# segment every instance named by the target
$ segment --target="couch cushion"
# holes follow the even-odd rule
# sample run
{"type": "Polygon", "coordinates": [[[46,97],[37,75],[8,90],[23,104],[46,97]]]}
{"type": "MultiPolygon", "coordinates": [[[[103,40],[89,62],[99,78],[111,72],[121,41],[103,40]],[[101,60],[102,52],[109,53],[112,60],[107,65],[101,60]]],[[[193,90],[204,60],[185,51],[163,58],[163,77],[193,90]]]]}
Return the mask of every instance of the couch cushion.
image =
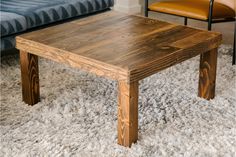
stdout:
{"type": "Polygon", "coordinates": [[[21,32],[26,30],[27,28],[26,18],[23,16],[13,13],[0,11],[0,22],[1,32],[1,36],[4,36],[17,33],[21,32]]]}
{"type": "MultiPolygon", "coordinates": [[[[29,0],[1,0],[1,6],[0,10],[5,12],[9,12],[24,16],[26,18],[26,22],[27,28],[28,29],[35,27],[40,26],[58,21],[81,15],[85,15],[91,13],[103,10],[110,7],[114,5],[114,0],[29,0]]],[[[1,34],[1,36],[5,36],[10,34],[6,33],[5,34],[1,34]]]]}

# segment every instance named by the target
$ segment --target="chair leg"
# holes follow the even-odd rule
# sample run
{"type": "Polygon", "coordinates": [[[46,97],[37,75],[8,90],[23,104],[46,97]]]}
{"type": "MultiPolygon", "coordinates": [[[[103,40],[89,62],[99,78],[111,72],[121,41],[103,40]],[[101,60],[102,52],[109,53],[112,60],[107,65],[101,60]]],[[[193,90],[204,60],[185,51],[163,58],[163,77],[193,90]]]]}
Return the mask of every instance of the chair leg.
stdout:
{"type": "Polygon", "coordinates": [[[212,29],[212,21],[210,19],[208,22],[208,30],[211,31],[212,29]]]}
{"type": "Polygon", "coordinates": [[[208,30],[211,31],[212,27],[212,20],[213,10],[214,0],[210,0],[209,10],[208,23],[208,30]]]}
{"type": "Polygon", "coordinates": [[[145,17],[148,17],[148,10],[145,10],[145,17]]]}
{"type": "Polygon", "coordinates": [[[234,42],[233,46],[234,44],[233,49],[233,57],[232,64],[235,65],[236,55],[236,45],[235,47],[236,41],[236,36],[235,38],[236,34],[236,26],[235,24],[234,33],[234,42]]]}
{"type": "Polygon", "coordinates": [[[188,23],[188,18],[186,16],[184,19],[184,25],[186,26],[188,23]]]}
{"type": "Polygon", "coordinates": [[[145,13],[144,13],[146,18],[147,16],[148,18],[148,0],[145,0],[145,7],[144,5],[145,9],[145,13]]]}

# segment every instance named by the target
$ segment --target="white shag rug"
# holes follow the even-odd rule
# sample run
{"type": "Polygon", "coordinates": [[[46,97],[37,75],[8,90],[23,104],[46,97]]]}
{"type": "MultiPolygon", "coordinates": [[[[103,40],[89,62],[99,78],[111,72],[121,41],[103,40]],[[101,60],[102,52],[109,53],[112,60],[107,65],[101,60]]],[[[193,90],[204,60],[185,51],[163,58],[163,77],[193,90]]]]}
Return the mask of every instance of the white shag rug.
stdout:
{"type": "Polygon", "coordinates": [[[122,157],[168,157],[173,156],[177,157],[182,156],[191,157],[195,156],[204,157],[214,157],[219,156],[234,157],[236,152],[236,109],[235,66],[231,66],[231,57],[232,49],[228,46],[222,46],[219,50],[217,76],[216,96],[214,100],[208,101],[197,97],[198,84],[199,56],[163,71],[144,80],[140,81],[139,110],[139,139],[137,143],[133,144],[131,148],[126,148],[117,144],[117,82],[103,78],[44,59],[40,58],[39,64],[40,74],[41,102],[32,107],[22,102],[21,93],[19,59],[18,55],[1,57],[1,109],[0,124],[1,134],[0,157],[19,156],[44,156],[57,157],[68,156],[88,157],[92,156],[111,157],[115,156],[122,157]]]}

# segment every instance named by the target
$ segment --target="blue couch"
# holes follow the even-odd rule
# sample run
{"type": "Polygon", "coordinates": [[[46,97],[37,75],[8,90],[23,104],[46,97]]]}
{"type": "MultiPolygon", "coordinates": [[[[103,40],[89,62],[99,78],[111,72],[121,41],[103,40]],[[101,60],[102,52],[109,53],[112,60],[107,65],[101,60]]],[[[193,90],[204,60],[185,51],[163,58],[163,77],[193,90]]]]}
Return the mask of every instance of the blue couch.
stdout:
{"type": "Polygon", "coordinates": [[[108,9],[114,5],[114,0],[0,0],[0,15],[1,37],[1,51],[13,48],[15,47],[15,36],[30,30],[36,29],[43,26],[46,26],[53,23],[65,20],[70,18],[88,15],[89,14],[99,12],[108,9]]]}

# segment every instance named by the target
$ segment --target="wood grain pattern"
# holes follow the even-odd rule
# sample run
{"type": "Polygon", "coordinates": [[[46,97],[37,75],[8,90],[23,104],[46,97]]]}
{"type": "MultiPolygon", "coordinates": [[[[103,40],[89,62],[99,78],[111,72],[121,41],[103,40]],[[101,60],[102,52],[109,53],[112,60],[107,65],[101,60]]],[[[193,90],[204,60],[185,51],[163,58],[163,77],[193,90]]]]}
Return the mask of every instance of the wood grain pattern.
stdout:
{"type": "Polygon", "coordinates": [[[22,91],[23,101],[28,104],[31,105],[33,105],[39,102],[40,97],[39,84],[38,65],[38,58],[36,55],[30,54],[24,51],[20,51],[20,59],[21,69],[22,87],[22,91]]]}
{"type": "Polygon", "coordinates": [[[118,144],[130,147],[132,143],[136,142],[138,138],[138,82],[134,82],[130,84],[126,84],[128,83],[124,81],[119,81],[119,85],[118,106],[118,144]]]}
{"type": "Polygon", "coordinates": [[[215,97],[215,91],[216,79],[217,61],[217,49],[214,49],[212,50],[202,54],[200,58],[200,63],[199,80],[199,89],[198,93],[199,97],[201,97],[207,99],[207,100],[212,99],[215,97]]]}
{"type": "Polygon", "coordinates": [[[156,73],[157,72],[214,48],[218,47],[222,39],[221,34],[168,23],[152,19],[118,13],[111,11],[79,20],[47,28],[16,37],[16,48],[27,51],[37,55],[83,69],[99,75],[118,80],[137,81],[156,73]]]}

